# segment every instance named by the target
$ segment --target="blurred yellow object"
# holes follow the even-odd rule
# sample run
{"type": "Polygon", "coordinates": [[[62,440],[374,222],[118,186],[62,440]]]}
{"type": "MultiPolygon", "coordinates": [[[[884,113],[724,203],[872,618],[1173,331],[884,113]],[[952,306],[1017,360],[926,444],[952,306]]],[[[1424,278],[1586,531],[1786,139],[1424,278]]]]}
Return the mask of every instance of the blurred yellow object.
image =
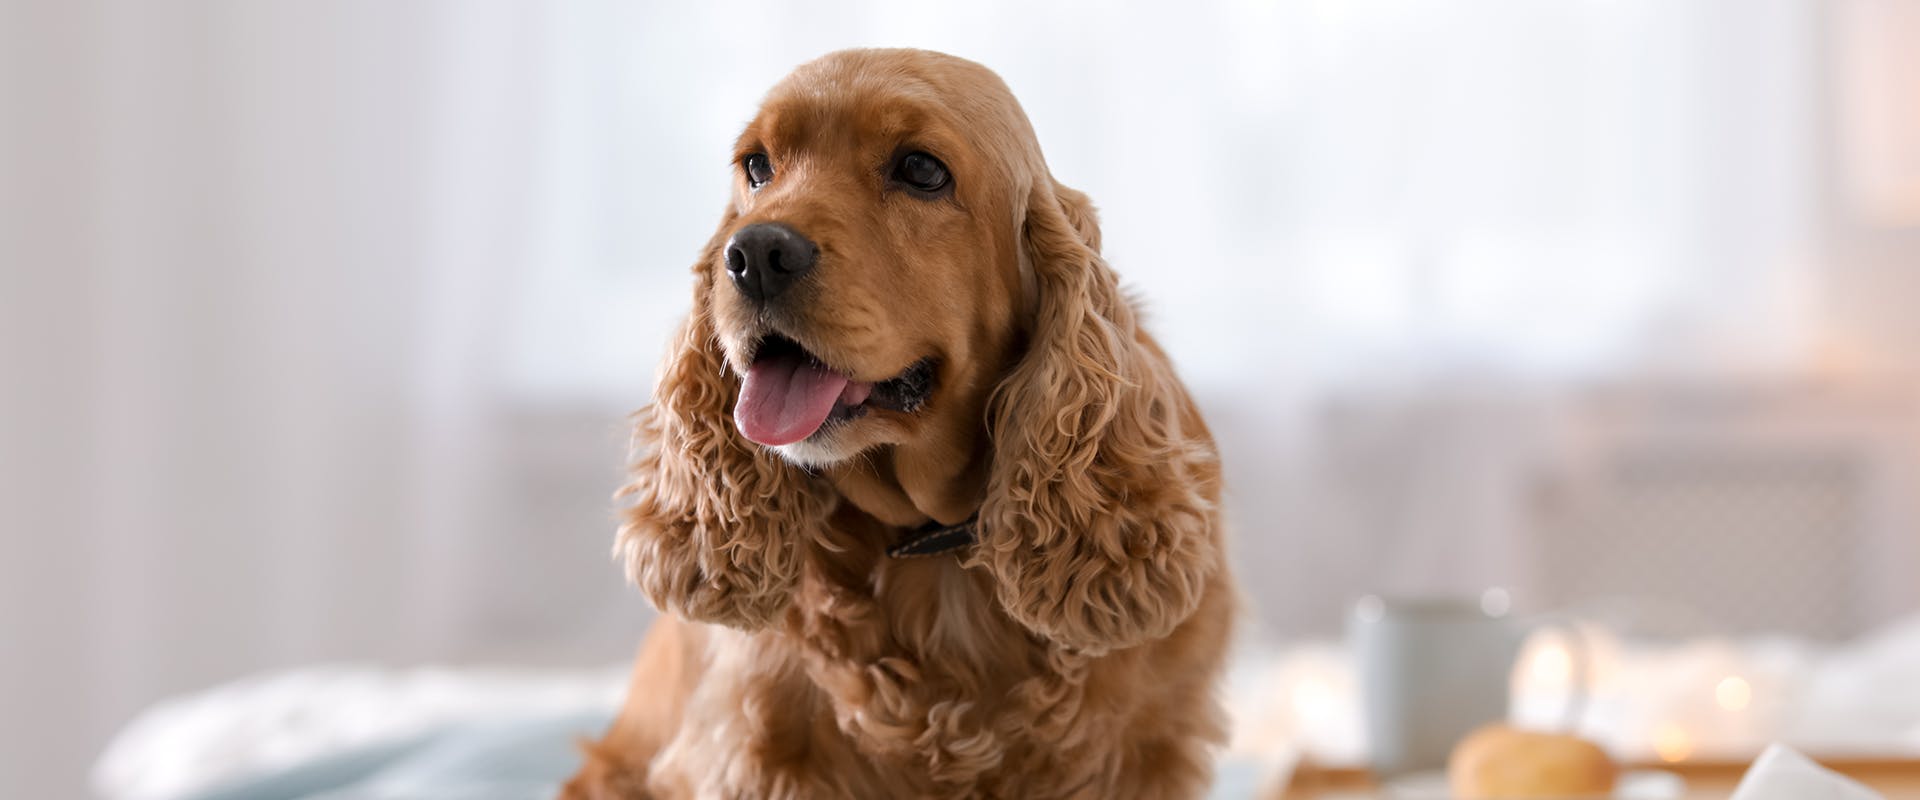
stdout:
{"type": "Polygon", "coordinates": [[[1572,736],[1524,731],[1497,724],[1482,727],[1462,740],[1453,750],[1448,767],[1448,779],[1453,795],[1461,800],[1514,800],[1525,798],[1608,796],[1613,790],[1618,768],[1605,752],[1591,742],[1572,736]]]}
{"type": "Polygon", "coordinates": [[[1656,755],[1664,762],[1675,763],[1686,760],[1693,752],[1695,744],[1692,737],[1685,728],[1674,722],[1667,722],[1662,724],[1653,731],[1651,743],[1656,755]]]}

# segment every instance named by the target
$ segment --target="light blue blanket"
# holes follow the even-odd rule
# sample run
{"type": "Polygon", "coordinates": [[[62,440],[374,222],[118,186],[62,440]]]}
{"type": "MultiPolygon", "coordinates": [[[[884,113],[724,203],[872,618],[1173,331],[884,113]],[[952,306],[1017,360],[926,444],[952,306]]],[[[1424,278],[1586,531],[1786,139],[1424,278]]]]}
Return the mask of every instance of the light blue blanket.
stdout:
{"type": "MultiPolygon", "coordinates": [[[[537,800],[551,798],[561,784],[581,764],[576,740],[601,734],[610,718],[603,714],[578,714],[453,727],[407,740],[353,750],[196,794],[182,800],[537,800]]],[[[1253,797],[1259,776],[1251,764],[1226,762],[1211,796],[1223,800],[1253,797]]]]}

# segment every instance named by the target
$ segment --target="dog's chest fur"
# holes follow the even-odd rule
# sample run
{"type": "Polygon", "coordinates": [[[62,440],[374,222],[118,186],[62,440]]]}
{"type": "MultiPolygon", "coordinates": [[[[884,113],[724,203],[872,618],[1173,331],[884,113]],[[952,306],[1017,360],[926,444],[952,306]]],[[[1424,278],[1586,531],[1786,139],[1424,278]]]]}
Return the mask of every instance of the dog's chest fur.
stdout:
{"type": "Polygon", "coordinates": [[[1002,613],[987,576],[952,555],[894,560],[878,552],[894,531],[844,513],[838,516],[834,540],[816,549],[788,623],[802,651],[806,675],[822,694],[836,725],[859,752],[897,780],[906,779],[920,793],[957,796],[995,796],[995,784],[1010,777],[1060,773],[1060,760],[1079,749],[1077,743],[1049,737],[1048,729],[1069,730],[1069,721],[1081,716],[1088,660],[1056,651],[1002,613]]]}

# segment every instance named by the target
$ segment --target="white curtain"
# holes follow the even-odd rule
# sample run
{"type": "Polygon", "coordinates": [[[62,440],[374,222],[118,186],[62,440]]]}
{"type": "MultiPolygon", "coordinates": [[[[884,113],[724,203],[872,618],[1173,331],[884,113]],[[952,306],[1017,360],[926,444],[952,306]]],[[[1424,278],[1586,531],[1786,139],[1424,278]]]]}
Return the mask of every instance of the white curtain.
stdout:
{"type": "MultiPolygon", "coordinates": [[[[321,660],[610,662],[635,642],[646,615],[609,560],[611,495],[625,446],[622,411],[645,400],[637,394],[598,406],[514,395],[509,364],[548,191],[541,182],[548,107],[558,92],[548,10],[521,3],[73,3],[1,11],[0,175],[3,349],[8,378],[0,419],[5,655],[0,655],[1,796],[80,796],[85,765],[115,725],[156,697],[278,666],[321,660]]],[[[646,363],[608,366],[645,374],[646,363]]]]}
{"type": "MultiPolygon", "coordinates": [[[[550,36],[564,78],[551,106],[555,242],[566,251],[543,261],[545,332],[597,334],[591,308],[619,318],[635,308],[604,299],[639,285],[665,295],[661,312],[683,304],[675,270],[703,239],[724,197],[729,142],[767,87],[795,64],[838,46],[913,45],[966,54],[997,69],[1026,103],[1058,177],[1090,192],[1104,210],[1111,261],[1146,295],[1191,380],[1236,392],[1252,383],[1476,368],[1521,375],[1576,376],[1626,368],[1776,369],[1803,356],[1812,335],[1809,293],[1817,173],[1819,16],[1801,0],[1695,3],[1486,0],[1442,6],[1399,0],[1252,2],[1104,13],[1095,5],[826,3],[571,4],[556,12],[550,36]]],[[[586,335],[623,355],[521,365],[527,380],[630,395],[645,381],[598,365],[651,358],[651,340],[586,335]]]]}

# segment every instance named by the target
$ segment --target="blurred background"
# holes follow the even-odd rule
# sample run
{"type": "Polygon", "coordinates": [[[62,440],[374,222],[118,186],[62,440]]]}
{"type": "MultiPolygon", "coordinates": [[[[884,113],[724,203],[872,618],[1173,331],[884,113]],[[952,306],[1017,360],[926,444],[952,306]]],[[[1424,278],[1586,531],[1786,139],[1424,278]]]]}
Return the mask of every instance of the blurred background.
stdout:
{"type": "MultiPolygon", "coordinates": [[[[1096,3],[903,3],[115,2],[0,2],[0,631],[0,796],[81,796],[88,768],[115,730],[160,698],[271,670],[315,664],[594,666],[617,665],[640,639],[651,613],[608,558],[629,413],[645,403],[665,337],[689,303],[686,270],[726,202],[730,143],[767,89],[796,64],[841,46],[930,46],[998,70],[1024,102],[1056,175],[1102,206],[1107,257],[1137,290],[1224,446],[1239,572],[1257,610],[1247,637],[1274,645],[1338,639],[1346,610],[1362,594],[1435,595],[1504,587],[1527,609],[1580,609],[1652,638],[1780,637],[1836,648],[1920,611],[1920,4],[1906,0],[1249,0],[1116,11],[1096,3]]],[[[1887,725],[1889,747],[1920,747],[1918,715],[1887,725]]]]}

